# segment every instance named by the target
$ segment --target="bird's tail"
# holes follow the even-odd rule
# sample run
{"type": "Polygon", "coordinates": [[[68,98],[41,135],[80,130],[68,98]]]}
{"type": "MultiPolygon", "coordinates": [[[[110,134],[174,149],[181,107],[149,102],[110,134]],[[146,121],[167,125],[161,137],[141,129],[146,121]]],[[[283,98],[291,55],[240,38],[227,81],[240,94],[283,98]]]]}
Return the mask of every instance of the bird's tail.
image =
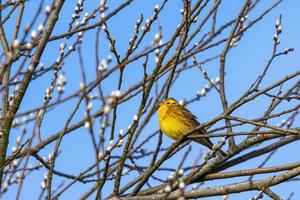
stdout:
{"type": "MultiPolygon", "coordinates": [[[[200,138],[196,140],[196,142],[206,146],[210,149],[213,150],[213,143],[207,138],[200,138]]],[[[227,156],[227,154],[223,151],[220,149],[219,148],[216,152],[217,155],[223,158],[226,158],[227,156]]]]}

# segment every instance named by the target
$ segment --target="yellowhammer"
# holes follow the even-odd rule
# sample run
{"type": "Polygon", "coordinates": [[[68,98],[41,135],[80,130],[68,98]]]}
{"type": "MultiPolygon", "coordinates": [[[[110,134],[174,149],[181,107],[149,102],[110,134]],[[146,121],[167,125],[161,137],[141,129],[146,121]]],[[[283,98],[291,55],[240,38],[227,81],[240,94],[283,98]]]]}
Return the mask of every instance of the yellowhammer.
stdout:
{"type": "MultiPolygon", "coordinates": [[[[169,137],[175,140],[179,139],[182,135],[186,133],[190,130],[200,125],[196,118],[189,110],[182,106],[173,98],[170,98],[163,100],[160,104],[158,111],[159,124],[161,131],[167,135],[169,137]]],[[[213,147],[213,143],[207,138],[199,138],[192,141],[195,141],[201,144],[206,146],[210,149],[214,148],[213,147]]],[[[222,150],[218,150],[216,153],[220,156],[222,157],[226,157],[226,155],[222,150]]],[[[199,134],[204,134],[206,130],[201,130],[199,131],[192,134],[192,135],[199,134]]]]}

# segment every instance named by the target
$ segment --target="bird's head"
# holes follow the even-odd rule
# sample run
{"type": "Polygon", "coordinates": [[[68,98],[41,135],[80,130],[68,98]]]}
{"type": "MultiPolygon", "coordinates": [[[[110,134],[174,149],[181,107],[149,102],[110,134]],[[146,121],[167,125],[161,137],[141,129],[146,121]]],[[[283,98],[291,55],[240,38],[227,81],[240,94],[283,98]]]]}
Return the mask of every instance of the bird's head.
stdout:
{"type": "Polygon", "coordinates": [[[173,98],[166,98],[168,99],[164,99],[160,104],[160,106],[168,106],[166,107],[176,106],[180,104],[173,98]]]}

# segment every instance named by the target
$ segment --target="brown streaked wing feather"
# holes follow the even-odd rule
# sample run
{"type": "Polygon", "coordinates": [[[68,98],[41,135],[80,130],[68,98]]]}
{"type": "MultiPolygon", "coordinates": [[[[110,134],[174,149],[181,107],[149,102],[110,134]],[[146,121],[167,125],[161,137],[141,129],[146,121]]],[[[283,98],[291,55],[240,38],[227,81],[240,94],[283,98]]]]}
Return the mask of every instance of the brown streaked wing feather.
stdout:
{"type": "Polygon", "coordinates": [[[181,110],[185,116],[186,116],[191,120],[195,122],[196,125],[197,123],[197,126],[201,124],[197,121],[197,117],[191,113],[188,109],[182,106],[181,105],[181,110]]]}
{"type": "MultiPolygon", "coordinates": [[[[184,107],[181,108],[183,109],[181,109],[183,113],[183,114],[189,118],[189,120],[193,121],[194,128],[195,127],[196,127],[200,125],[201,124],[197,121],[196,116],[193,115],[189,110],[184,107]]],[[[207,138],[201,138],[197,140],[195,140],[199,143],[206,146],[210,149],[212,149],[213,143],[207,138]]],[[[202,129],[204,130],[200,130],[194,134],[205,134],[206,132],[206,130],[202,129]]]]}
{"type": "MultiPolygon", "coordinates": [[[[176,110],[180,110],[181,111],[177,114],[183,115],[181,116],[189,119],[184,121],[189,121],[189,123],[192,123],[192,127],[196,127],[200,125],[201,124],[197,121],[197,117],[192,114],[188,109],[182,106],[179,106],[182,108],[176,108],[176,110]]],[[[208,139],[210,138],[198,138],[200,139],[196,139],[195,141],[201,144],[206,146],[207,147],[212,150],[213,146],[213,143],[208,139]]],[[[222,157],[226,157],[226,153],[224,153],[220,148],[216,153],[222,157]]],[[[201,130],[194,134],[205,134],[207,130],[203,129],[201,130]]]]}
{"type": "Polygon", "coordinates": [[[190,111],[181,106],[172,106],[168,111],[168,115],[173,117],[177,119],[182,119],[181,122],[187,125],[187,126],[192,128],[198,126],[200,124],[195,118],[190,111]]]}
{"type": "MultiPolygon", "coordinates": [[[[192,114],[188,109],[182,106],[181,105],[181,109],[180,109],[182,113],[183,116],[184,114],[185,118],[189,119],[186,121],[189,121],[192,125],[192,127],[196,127],[200,125],[200,124],[197,119],[197,117],[192,114]]],[[[201,131],[200,129],[199,133],[203,133],[202,129],[201,131]]]]}

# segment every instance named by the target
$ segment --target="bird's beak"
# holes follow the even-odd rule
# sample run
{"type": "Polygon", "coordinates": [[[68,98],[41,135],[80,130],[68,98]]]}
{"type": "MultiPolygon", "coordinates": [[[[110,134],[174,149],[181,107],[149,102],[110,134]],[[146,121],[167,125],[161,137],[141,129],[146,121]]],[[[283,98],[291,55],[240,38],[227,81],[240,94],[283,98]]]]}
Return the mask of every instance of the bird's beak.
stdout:
{"type": "Polygon", "coordinates": [[[162,100],[159,104],[159,106],[163,105],[164,103],[163,104],[164,100],[162,100]]]}

